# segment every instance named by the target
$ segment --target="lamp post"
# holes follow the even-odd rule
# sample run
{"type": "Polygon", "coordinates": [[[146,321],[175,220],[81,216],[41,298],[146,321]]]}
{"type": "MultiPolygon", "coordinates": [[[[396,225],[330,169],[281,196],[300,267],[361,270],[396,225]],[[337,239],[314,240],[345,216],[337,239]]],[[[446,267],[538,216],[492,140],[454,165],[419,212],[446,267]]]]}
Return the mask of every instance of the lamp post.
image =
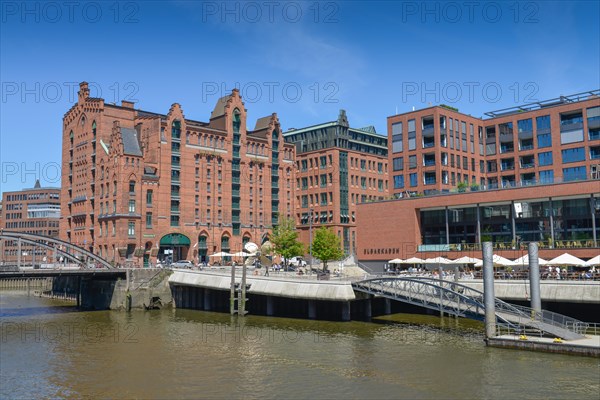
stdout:
{"type": "Polygon", "coordinates": [[[312,272],[312,228],[313,214],[313,210],[312,208],[308,211],[310,212],[309,219],[309,258],[310,272],[312,272]]]}

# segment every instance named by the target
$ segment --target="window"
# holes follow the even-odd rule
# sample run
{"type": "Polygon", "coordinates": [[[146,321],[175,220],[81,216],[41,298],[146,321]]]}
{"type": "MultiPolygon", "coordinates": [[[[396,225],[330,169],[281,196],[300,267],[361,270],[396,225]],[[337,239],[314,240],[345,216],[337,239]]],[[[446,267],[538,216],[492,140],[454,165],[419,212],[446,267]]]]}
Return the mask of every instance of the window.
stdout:
{"type": "Polygon", "coordinates": [[[129,213],[135,213],[135,200],[129,200],[129,213]]]}
{"type": "Polygon", "coordinates": [[[411,173],[409,176],[410,182],[410,186],[412,187],[416,187],[418,184],[418,180],[417,173],[411,173]]]}
{"type": "Polygon", "coordinates": [[[586,167],[584,166],[580,166],[582,167],[563,168],[563,179],[565,182],[579,180],[585,180],[587,177],[586,171],[586,167]]]}
{"type": "Polygon", "coordinates": [[[177,215],[171,215],[170,220],[170,226],[173,227],[178,227],[179,225],[179,216],[177,215]]]}
{"type": "Polygon", "coordinates": [[[565,163],[570,163],[574,162],[585,161],[585,148],[581,147],[577,148],[569,149],[562,150],[562,162],[565,163]]]}
{"type": "Polygon", "coordinates": [[[408,150],[415,150],[416,148],[416,132],[412,131],[414,132],[408,132],[408,150]]]}
{"type": "Polygon", "coordinates": [[[554,183],[554,171],[552,170],[547,170],[543,171],[539,172],[540,179],[540,183],[543,184],[547,184],[554,183]]]}
{"type": "Polygon", "coordinates": [[[397,175],[395,176],[394,177],[394,189],[400,189],[404,188],[404,176],[402,175],[397,175]]]}
{"type": "Polygon", "coordinates": [[[146,215],[146,228],[152,228],[152,214],[151,212],[147,212],[146,215]]]}
{"type": "Polygon", "coordinates": [[[532,119],[527,119],[525,120],[519,120],[517,124],[519,133],[530,132],[533,130],[532,119]]]}
{"type": "Polygon", "coordinates": [[[546,134],[538,134],[537,136],[538,144],[538,148],[552,147],[552,140],[551,135],[552,134],[548,133],[546,134]]]}
{"type": "Polygon", "coordinates": [[[417,157],[416,155],[413,155],[409,156],[409,168],[412,169],[416,168],[417,166],[417,157]]]}
{"type": "Polygon", "coordinates": [[[152,205],[153,197],[153,191],[151,190],[147,190],[146,197],[146,202],[148,206],[150,206],[152,205]]]}
{"type": "Polygon", "coordinates": [[[394,171],[398,171],[403,170],[403,157],[398,157],[393,159],[393,169],[394,171]]]}
{"type": "Polygon", "coordinates": [[[543,152],[538,154],[539,166],[545,166],[552,165],[553,161],[552,152],[543,152]]]}
{"type": "Polygon", "coordinates": [[[135,222],[128,222],[128,236],[132,237],[135,236],[135,222]]]}
{"type": "Polygon", "coordinates": [[[544,116],[541,116],[536,118],[536,127],[538,132],[543,131],[547,131],[551,130],[551,127],[550,116],[548,115],[544,116]]]}

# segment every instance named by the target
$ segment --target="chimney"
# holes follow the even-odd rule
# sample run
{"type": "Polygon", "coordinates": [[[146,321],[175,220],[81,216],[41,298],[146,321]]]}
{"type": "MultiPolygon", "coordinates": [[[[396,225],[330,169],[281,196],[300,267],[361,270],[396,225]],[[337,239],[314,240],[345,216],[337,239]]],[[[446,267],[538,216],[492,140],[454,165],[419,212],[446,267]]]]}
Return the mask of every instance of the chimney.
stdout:
{"type": "Polygon", "coordinates": [[[88,83],[84,81],[80,83],[80,89],[78,93],[78,101],[79,103],[83,103],[85,100],[85,99],[89,97],[89,93],[90,93],[88,86],[88,83]]]}
{"type": "Polygon", "coordinates": [[[125,108],[134,109],[134,105],[135,103],[130,101],[122,100],[122,102],[121,106],[125,108]]]}

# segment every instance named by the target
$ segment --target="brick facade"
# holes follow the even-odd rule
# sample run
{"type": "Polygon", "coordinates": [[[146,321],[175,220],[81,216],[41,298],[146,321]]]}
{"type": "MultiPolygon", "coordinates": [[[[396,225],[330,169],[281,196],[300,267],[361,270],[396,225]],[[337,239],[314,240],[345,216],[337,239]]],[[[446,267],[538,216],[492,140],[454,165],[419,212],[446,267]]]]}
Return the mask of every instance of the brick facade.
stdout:
{"type": "Polygon", "coordinates": [[[287,142],[296,144],[296,186],[295,213],[300,240],[304,243],[310,243],[311,217],[313,231],[323,226],[330,228],[338,235],[346,254],[356,254],[356,205],[361,202],[387,199],[389,195],[389,187],[387,149],[387,139],[383,136],[376,134],[373,127],[359,129],[350,127],[344,110],[341,110],[337,120],[313,126],[288,131],[284,133],[287,142]]]}
{"type": "MultiPolygon", "coordinates": [[[[37,181],[34,188],[26,189],[20,191],[4,192],[0,209],[0,230],[35,234],[53,237],[59,237],[60,193],[62,191],[58,188],[42,188],[37,181]]],[[[16,262],[18,255],[18,249],[15,241],[0,241],[0,255],[1,261],[11,263],[16,262]]],[[[32,246],[23,243],[21,249],[22,260],[30,263],[34,256],[32,246]]],[[[44,262],[44,258],[51,254],[39,246],[35,248],[35,260],[36,266],[44,262]]],[[[49,262],[54,260],[46,260],[49,262]]]]}
{"type": "Polygon", "coordinates": [[[219,100],[208,123],[186,119],[180,104],[173,104],[166,115],[134,109],[133,103],[123,101],[121,106],[106,104],[103,99],[90,98],[87,83],[81,83],[78,101],[65,115],[63,123],[62,213],[60,234],[61,238],[89,249],[111,261],[138,265],[168,258],[198,261],[217,251],[240,252],[245,241],[261,242],[266,238],[279,215],[292,216],[294,211],[294,147],[284,143],[277,114],[258,119],[253,131],[246,128],[247,113],[238,90],[219,100]]]}

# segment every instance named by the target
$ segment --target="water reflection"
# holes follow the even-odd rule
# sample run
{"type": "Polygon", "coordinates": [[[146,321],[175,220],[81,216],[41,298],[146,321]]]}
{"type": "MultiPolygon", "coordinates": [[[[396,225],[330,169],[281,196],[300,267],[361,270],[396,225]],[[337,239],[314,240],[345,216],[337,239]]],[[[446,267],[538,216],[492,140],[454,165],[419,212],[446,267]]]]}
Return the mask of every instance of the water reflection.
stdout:
{"type": "Polygon", "coordinates": [[[129,313],[113,311],[51,313],[39,313],[34,310],[65,304],[46,299],[3,296],[0,300],[3,309],[31,310],[31,313],[9,314],[2,317],[2,337],[0,398],[64,397],[151,398],[357,398],[372,399],[489,398],[598,398],[598,359],[486,348],[483,344],[481,324],[477,322],[430,316],[393,315],[370,322],[331,322],[252,316],[238,318],[223,314],[189,310],[135,311],[129,313]],[[37,326],[48,329],[37,337],[15,333],[7,328],[37,326]],[[72,329],[60,335],[50,335],[50,325],[72,329]],[[564,371],[578,371],[570,375],[564,371]]]}

